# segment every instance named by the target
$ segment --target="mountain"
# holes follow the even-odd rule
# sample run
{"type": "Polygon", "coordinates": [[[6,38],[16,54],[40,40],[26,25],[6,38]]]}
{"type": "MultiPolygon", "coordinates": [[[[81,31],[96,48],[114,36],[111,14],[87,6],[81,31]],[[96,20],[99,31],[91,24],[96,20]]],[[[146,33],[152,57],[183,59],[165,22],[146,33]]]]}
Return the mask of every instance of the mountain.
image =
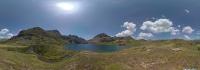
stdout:
{"type": "Polygon", "coordinates": [[[26,30],[19,31],[21,32],[16,36],[13,37],[6,42],[11,43],[15,43],[17,44],[28,45],[41,43],[54,44],[60,45],[63,44],[71,43],[75,44],[73,43],[78,44],[86,44],[87,42],[86,40],[80,37],[73,35],[64,36],[57,30],[45,30],[39,27],[33,27],[35,28],[31,28],[26,30]]]}
{"type": "Polygon", "coordinates": [[[126,41],[131,40],[135,40],[131,37],[112,37],[108,35],[105,33],[101,33],[95,36],[91,39],[87,41],[84,39],[75,35],[71,35],[65,36],[61,34],[58,30],[45,30],[39,27],[36,27],[32,28],[20,31],[20,33],[18,35],[13,37],[6,42],[11,43],[25,45],[40,44],[40,43],[56,45],[71,44],[85,44],[90,43],[95,44],[99,43],[97,44],[104,43],[102,44],[107,43],[105,44],[109,43],[109,44],[111,43],[123,45],[126,41]]]}
{"type": "Polygon", "coordinates": [[[67,43],[67,41],[63,40],[60,33],[59,32],[54,30],[52,31],[46,31],[43,29],[39,27],[33,27],[35,28],[31,28],[26,30],[19,31],[21,32],[16,36],[13,37],[6,42],[20,44],[24,45],[28,45],[42,43],[56,44],[60,45],[61,44],[67,43]]]}
{"type": "Polygon", "coordinates": [[[101,33],[97,35],[93,38],[103,38],[107,37],[108,38],[112,36],[110,36],[105,33],[101,33]]]}
{"type": "Polygon", "coordinates": [[[47,30],[49,31],[45,31],[47,32],[51,35],[59,37],[63,36],[62,35],[58,30],[47,30]]]}
{"type": "Polygon", "coordinates": [[[115,40],[110,36],[105,33],[103,33],[96,35],[96,36],[88,41],[91,43],[96,43],[107,42],[111,42],[115,40]]]}
{"type": "Polygon", "coordinates": [[[80,37],[73,35],[69,35],[67,36],[62,36],[63,39],[68,41],[69,43],[74,44],[87,44],[88,42],[84,39],[80,37]]]}
{"type": "Polygon", "coordinates": [[[32,28],[20,31],[18,35],[13,37],[5,42],[5,44],[20,45],[27,46],[24,48],[15,50],[18,51],[28,53],[32,53],[37,54],[37,57],[41,60],[49,62],[54,62],[59,61],[65,58],[65,57],[72,56],[74,52],[69,50],[65,50],[64,47],[67,44],[74,43],[79,44],[88,42],[77,36],[71,35],[67,36],[63,36],[58,30],[45,30],[39,27],[36,27],[32,28]]]}

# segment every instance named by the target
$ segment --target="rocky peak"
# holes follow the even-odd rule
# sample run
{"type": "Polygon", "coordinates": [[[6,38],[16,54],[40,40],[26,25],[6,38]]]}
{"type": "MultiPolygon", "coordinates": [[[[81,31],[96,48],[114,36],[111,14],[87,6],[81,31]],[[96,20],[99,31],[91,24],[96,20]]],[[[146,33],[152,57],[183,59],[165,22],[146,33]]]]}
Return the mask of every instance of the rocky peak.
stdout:
{"type": "MultiPolygon", "coordinates": [[[[25,29],[27,30],[22,30],[18,35],[13,37],[9,40],[8,41],[8,42],[12,42],[16,43],[16,42],[20,44],[26,45],[27,44],[34,44],[42,42],[43,43],[52,43],[59,44],[64,43],[64,41],[61,36],[57,36],[57,30],[56,33],[55,33],[51,31],[49,32],[39,27],[33,27],[35,28],[25,29]]],[[[58,33],[59,35],[59,32],[58,33]]]]}
{"type": "Polygon", "coordinates": [[[93,38],[103,38],[107,37],[110,38],[112,36],[110,36],[105,33],[102,33],[97,35],[93,38]]]}
{"type": "Polygon", "coordinates": [[[32,28],[25,30],[20,31],[19,35],[18,36],[31,35],[46,34],[45,32],[46,31],[39,27],[35,27],[33,28],[32,28]]]}
{"type": "Polygon", "coordinates": [[[110,42],[114,40],[112,37],[104,33],[103,33],[96,35],[93,39],[89,40],[90,43],[94,43],[105,42],[110,42]]]}
{"type": "Polygon", "coordinates": [[[47,32],[52,35],[56,36],[60,36],[61,38],[62,34],[57,30],[48,30],[47,32]]]}
{"type": "Polygon", "coordinates": [[[64,41],[65,40],[67,40],[71,43],[80,44],[87,44],[88,42],[84,39],[75,35],[69,35],[67,36],[63,36],[64,41]]]}

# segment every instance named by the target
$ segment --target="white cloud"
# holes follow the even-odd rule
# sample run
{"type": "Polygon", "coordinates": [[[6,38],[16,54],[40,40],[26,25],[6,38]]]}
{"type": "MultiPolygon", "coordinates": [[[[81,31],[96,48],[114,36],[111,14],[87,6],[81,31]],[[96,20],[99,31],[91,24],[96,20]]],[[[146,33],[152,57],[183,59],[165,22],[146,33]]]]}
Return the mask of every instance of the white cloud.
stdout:
{"type": "Polygon", "coordinates": [[[185,10],[186,13],[190,13],[190,10],[186,9],[185,10]]]}
{"type": "Polygon", "coordinates": [[[157,19],[159,20],[154,21],[156,22],[148,21],[143,22],[143,25],[139,28],[142,30],[148,31],[153,33],[157,33],[168,32],[172,32],[174,28],[175,27],[171,27],[173,26],[172,20],[171,22],[169,19],[157,19]]]}
{"type": "Polygon", "coordinates": [[[0,39],[8,39],[14,36],[12,33],[10,33],[9,29],[8,29],[4,28],[6,29],[1,29],[0,32],[0,39]]]}
{"type": "Polygon", "coordinates": [[[136,26],[137,25],[132,22],[125,22],[123,26],[124,27],[128,29],[126,30],[135,31],[136,31],[136,27],[135,29],[136,26]]]}
{"type": "Polygon", "coordinates": [[[146,33],[142,32],[140,33],[139,34],[137,38],[138,39],[147,39],[154,36],[153,35],[152,33],[146,33]]]}
{"type": "MultiPolygon", "coordinates": [[[[147,21],[143,22],[143,25],[139,28],[142,30],[147,31],[153,33],[159,33],[170,32],[172,36],[173,35],[176,35],[180,33],[180,30],[178,28],[174,27],[173,26],[173,22],[168,19],[159,19],[153,22],[154,21],[147,21]]],[[[179,28],[182,26],[178,25],[179,28]]]]}
{"type": "Polygon", "coordinates": [[[135,24],[132,22],[125,22],[122,27],[125,27],[127,29],[115,35],[118,37],[126,37],[134,35],[133,34],[136,30],[136,24],[135,24]]]}
{"type": "Polygon", "coordinates": [[[184,36],[186,40],[191,40],[191,37],[187,36],[189,35],[184,35],[184,36]]]}
{"type": "Polygon", "coordinates": [[[10,31],[7,29],[1,29],[0,34],[2,35],[8,33],[10,31]]]}
{"type": "Polygon", "coordinates": [[[193,27],[187,26],[183,28],[182,32],[188,34],[193,34],[191,33],[195,30],[191,28],[193,27]]]}
{"type": "Polygon", "coordinates": [[[172,27],[170,29],[171,35],[175,35],[179,34],[180,30],[176,28],[172,27]]]}
{"type": "Polygon", "coordinates": [[[13,36],[15,36],[11,33],[8,33],[7,35],[9,38],[13,36]]]}
{"type": "Polygon", "coordinates": [[[134,35],[132,34],[134,33],[128,30],[126,30],[121,32],[115,35],[118,37],[126,37],[134,35]]]}
{"type": "MultiPolygon", "coordinates": [[[[147,21],[143,22],[142,26],[139,28],[142,30],[137,37],[134,38],[139,39],[149,39],[155,35],[153,34],[164,33],[170,33],[172,35],[180,35],[181,33],[186,34],[182,36],[185,36],[183,37],[189,40],[190,39],[191,39],[188,35],[188,34],[192,34],[194,30],[195,29],[191,29],[193,28],[189,26],[184,27],[182,28],[184,29],[179,29],[183,27],[181,25],[176,26],[178,27],[173,26],[173,22],[168,19],[158,19],[154,21],[147,21]]],[[[118,37],[122,37],[133,36],[133,35],[136,30],[136,24],[135,24],[132,22],[126,22],[121,26],[126,28],[127,29],[115,35],[118,37]]]]}
{"type": "Polygon", "coordinates": [[[181,28],[181,25],[178,25],[178,28],[181,28]]]}

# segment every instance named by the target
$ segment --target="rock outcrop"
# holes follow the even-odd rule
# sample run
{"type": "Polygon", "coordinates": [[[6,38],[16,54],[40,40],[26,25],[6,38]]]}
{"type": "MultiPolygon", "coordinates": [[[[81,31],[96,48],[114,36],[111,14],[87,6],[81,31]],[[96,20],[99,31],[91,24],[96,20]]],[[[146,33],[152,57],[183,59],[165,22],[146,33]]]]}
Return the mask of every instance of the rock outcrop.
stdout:
{"type": "Polygon", "coordinates": [[[22,30],[18,35],[13,37],[6,42],[13,43],[14,43],[26,45],[41,43],[54,44],[59,44],[57,45],[62,44],[72,43],[79,44],[84,44],[88,42],[84,39],[74,35],[64,36],[57,30],[45,30],[39,27],[33,27],[35,28],[31,28],[26,30],[22,30]]]}
{"type": "Polygon", "coordinates": [[[59,32],[57,33],[46,31],[43,29],[39,27],[35,27],[30,29],[24,30],[22,30],[18,35],[13,37],[9,40],[8,41],[8,42],[20,44],[27,45],[40,43],[44,43],[57,44],[63,44],[66,42],[61,38],[63,37],[59,36],[60,33],[59,32]]]}
{"type": "Polygon", "coordinates": [[[87,44],[88,42],[84,39],[80,37],[73,35],[69,35],[67,36],[62,36],[65,41],[66,39],[69,43],[74,44],[87,44]]]}
{"type": "Polygon", "coordinates": [[[96,43],[107,42],[111,42],[115,40],[110,36],[104,33],[102,33],[97,35],[94,37],[94,38],[89,40],[90,43],[96,43]]]}

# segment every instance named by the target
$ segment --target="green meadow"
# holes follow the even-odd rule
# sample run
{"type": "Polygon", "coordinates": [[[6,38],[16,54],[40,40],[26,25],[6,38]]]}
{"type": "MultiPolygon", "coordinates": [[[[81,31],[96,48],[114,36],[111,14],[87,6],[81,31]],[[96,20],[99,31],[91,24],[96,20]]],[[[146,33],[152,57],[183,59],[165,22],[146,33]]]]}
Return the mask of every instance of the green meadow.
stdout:
{"type": "MultiPolygon", "coordinates": [[[[200,60],[199,62],[200,54],[200,43],[191,41],[177,40],[164,40],[162,41],[130,41],[125,44],[128,46],[130,46],[130,48],[123,49],[123,50],[115,52],[111,52],[101,53],[86,51],[78,52],[67,50],[61,52],[62,49],[57,49],[57,51],[53,50],[48,50],[48,52],[45,52],[43,58],[40,58],[36,52],[32,52],[25,50],[29,46],[22,46],[6,44],[0,44],[0,59],[1,57],[0,64],[0,69],[3,70],[175,70],[192,69],[196,69],[196,70],[200,69],[200,60]],[[60,57],[64,55],[69,55],[69,57],[63,57],[58,59],[56,58],[60,57]],[[57,59],[58,60],[53,60],[53,59],[57,59]]],[[[42,52],[38,52],[39,53],[44,53],[42,52]]]]}

